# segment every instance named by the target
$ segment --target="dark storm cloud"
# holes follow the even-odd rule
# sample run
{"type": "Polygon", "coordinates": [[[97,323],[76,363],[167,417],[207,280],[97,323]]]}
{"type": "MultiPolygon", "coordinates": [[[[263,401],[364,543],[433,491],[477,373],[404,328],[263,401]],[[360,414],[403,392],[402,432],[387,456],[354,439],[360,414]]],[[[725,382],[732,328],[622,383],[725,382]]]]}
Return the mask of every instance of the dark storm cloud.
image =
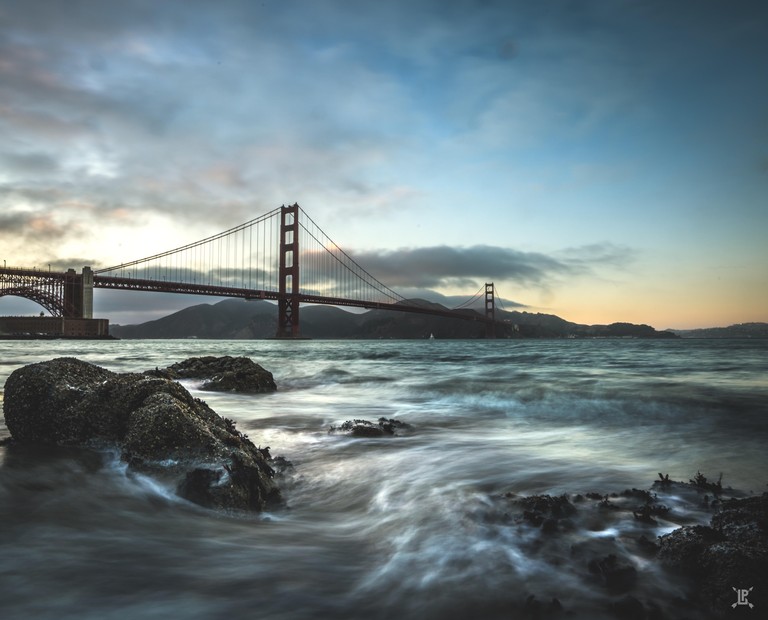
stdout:
{"type": "Polygon", "coordinates": [[[469,247],[455,247],[443,246],[362,252],[354,253],[354,260],[376,277],[400,292],[402,288],[416,289],[449,286],[470,288],[479,286],[484,282],[508,280],[523,285],[548,286],[560,278],[590,274],[600,268],[626,268],[635,260],[636,254],[633,249],[608,243],[602,243],[576,248],[571,248],[549,255],[536,252],[525,252],[509,248],[480,245],[469,247]]]}
{"type": "Polygon", "coordinates": [[[61,224],[48,214],[28,213],[0,213],[0,238],[15,239],[22,234],[30,240],[47,242],[62,238],[63,235],[73,232],[70,227],[61,224]]]}
{"type": "Polygon", "coordinates": [[[29,222],[30,218],[29,214],[23,213],[0,213],[0,235],[16,235],[25,230],[29,222]]]}
{"type": "Polygon", "coordinates": [[[430,288],[448,285],[475,286],[477,282],[508,279],[527,284],[542,284],[556,277],[578,273],[584,269],[583,265],[574,264],[536,252],[523,252],[508,248],[478,245],[466,248],[442,246],[391,251],[358,252],[354,254],[355,260],[378,278],[394,287],[421,287],[430,288]]]}

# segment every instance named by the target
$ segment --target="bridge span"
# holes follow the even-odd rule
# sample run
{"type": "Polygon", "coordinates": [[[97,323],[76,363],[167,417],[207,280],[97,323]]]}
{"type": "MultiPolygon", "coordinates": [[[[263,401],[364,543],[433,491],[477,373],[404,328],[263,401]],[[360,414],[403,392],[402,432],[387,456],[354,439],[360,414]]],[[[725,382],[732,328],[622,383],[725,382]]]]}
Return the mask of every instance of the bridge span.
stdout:
{"type": "Polygon", "coordinates": [[[450,309],[406,299],[375,278],[339,247],[308,217],[298,204],[281,207],[239,226],[190,244],[147,257],[94,271],[86,265],[79,274],[73,268],[65,272],[14,267],[0,269],[0,295],[14,295],[35,301],[49,311],[52,317],[93,321],[93,289],[102,289],[173,293],[276,301],[278,308],[277,338],[300,338],[300,304],[316,304],[417,313],[486,323],[486,337],[495,337],[498,326],[495,315],[495,286],[490,282],[457,309],[450,309]],[[483,299],[486,306],[481,314],[467,306],[483,299]]]}

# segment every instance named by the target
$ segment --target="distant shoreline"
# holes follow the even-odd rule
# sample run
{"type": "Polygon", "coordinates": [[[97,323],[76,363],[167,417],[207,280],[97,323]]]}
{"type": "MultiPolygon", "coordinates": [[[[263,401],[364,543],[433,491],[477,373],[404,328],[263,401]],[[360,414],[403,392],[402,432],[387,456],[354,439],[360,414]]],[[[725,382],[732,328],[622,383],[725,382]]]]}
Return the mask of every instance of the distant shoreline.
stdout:
{"type": "Polygon", "coordinates": [[[32,334],[28,335],[16,334],[6,334],[4,335],[0,335],[0,340],[10,340],[14,341],[25,340],[76,340],[80,341],[89,340],[99,340],[114,341],[121,339],[112,335],[95,337],[87,336],[68,336],[49,334],[32,334]]]}

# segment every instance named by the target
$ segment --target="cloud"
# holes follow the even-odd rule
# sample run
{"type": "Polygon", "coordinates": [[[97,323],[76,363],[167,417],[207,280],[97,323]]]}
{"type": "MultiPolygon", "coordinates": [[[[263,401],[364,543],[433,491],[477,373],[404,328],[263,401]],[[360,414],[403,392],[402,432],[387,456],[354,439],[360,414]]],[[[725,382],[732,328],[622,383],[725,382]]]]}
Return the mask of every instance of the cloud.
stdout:
{"type": "MultiPolygon", "coordinates": [[[[531,39],[524,26],[537,12],[524,3],[460,2],[364,3],[354,8],[343,2],[254,3],[245,0],[214,4],[205,2],[123,3],[41,1],[15,4],[5,12],[10,27],[0,36],[1,128],[8,139],[0,147],[0,157],[17,162],[43,153],[49,170],[37,169],[36,186],[61,188],[71,200],[87,202],[103,215],[118,207],[193,218],[219,226],[290,201],[318,203],[317,218],[336,212],[345,219],[387,214],[429,196],[412,179],[404,180],[404,167],[435,169],[433,155],[466,158],[469,149],[510,148],[559,132],[563,103],[573,84],[558,86],[557,62],[550,62],[544,75],[510,73],[510,66],[531,53],[531,39]],[[451,152],[433,153],[443,145],[451,152]]],[[[553,59],[562,23],[538,43],[553,59]]],[[[6,184],[21,190],[30,179],[17,168],[6,184]]],[[[583,58],[584,43],[570,39],[571,51],[583,58]]],[[[592,96],[599,84],[588,82],[577,91],[592,96]]]]}
{"type": "Polygon", "coordinates": [[[361,265],[378,279],[397,290],[401,287],[432,288],[441,287],[475,287],[484,282],[508,280],[527,285],[544,285],[560,277],[584,273],[589,267],[589,257],[583,256],[577,260],[559,259],[541,253],[520,251],[502,247],[478,245],[470,247],[455,247],[443,246],[361,252],[356,252],[353,257],[361,265]]]}
{"type": "Polygon", "coordinates": [[[18,173],[28,175],[47,173],[53,173],[58,170],[59,164],[56,158],[47,153],[37,152],[19,152],[17,153],[7,153],[0,155],[0,164],[7,170],[11,170],[18,173]]]}
{"type": "MultiPolygon", "coordinates": [[[[113,13],[86,1],[65,12],[55,3],[36,3],[35,10],[18,6],[8,12],[14,28],[0,38],[0,75],[5,86],[0,96],[0,128],[8,138],[0,147],[0,158],[13,164],[4,186],[19,195],[29,190],[32,173],[36,188],[58,188],[70,200],[86,201],[103,214],[118,207],[209,221],[214,226],[247,218],[277,205],[313,195],[339,205],[396,200],[400,184],[370,180],[368,169],[390,158],[414,127],[408,124],[410,101],[398,81],[387,72],[366,66],[345,46],[329,42],[310,44],[290,33],[298,28],[291,12],[270,8],[270,19],[280,22],[285,35],[274,32],[250,3],[231,3],[215,10],[205,3],[158,5],[154,8],[128,2],[113,13]],[[397,117],[397,128],[388,128],[397,117]]],[[[329,29],[334,21],[323,13],[322,20],[329,29]]]]}
{"type": "MultiPolygon", "coordinates": [[[[737,11],[723,3],[618,2],[540,3],[510,0],[426,0],[350,3],[342,0],[277,2],[181,0],[163,1],[38,0],[1,3],[0,14],[0,230],[4,250],[33,261],[92,255],[109,264],[164,250],[155,244],[179,245],[243,222],[283,204],[298,202],[335,235],[346,233],[356,247],[429,246],[410,250],[370,250],[367,254],[385,282],[413,286],[471,287],[493,277],[541,288],[608,268],[624,269],[640,257],[620,245],[594,244],[605,237],[630,245],[656,243],[656,222],[669,217],[669,228],[687,226],[685,207],[673,208],[649,193],[654,186],[693,205],[701,196],[704,177],[711,185],[731,183],[723,171],[751,148],[747,166],[766,168],[757,138],[766,99],[765,82],[753,79],[765,50],[765,3],[747,2],[737,11]],[[638,230],[619,223],[642,212],[638,230]],[[573,243],[582,246],[554,253],[549,249],[573,243]],[[524,252],[502,247],[508,244],[539,251],[524,252]]],[[[719,217],[698,223],[723,229],[759,209],[760,188],[745,182],[719,217]]],[[[700,257],[712,251],[710,242],[695,249],[700,257]]],[[[740,238],[757,229],[745,223],[740,238]]]]}
{"type": "Polygon", "coordinates": [[[636,249],[626,246],[619,245],[608,242],[604,242],[571,248],[567,248],[556,253],[555,256],[571,265],[575,269],[591,270],[597,267],[607,267],[619,269],[626,269],[639,258],[639,253],[636,249]]]}
{"type": "Polygon", "coordinates": [[[61,224],[52,214],[30,212],[0,213],[0,236],[10,240],[16,239],[20,236],[39,242],[50,242],[72,232],[67,224],[61,224]]]}
{"type": "MultiPolygon", "coordinates": [[[[484,310],[485,298],[484,293],[486,292],[482,286],[472,304],[467,302],[473,298],[469,295],[446,295],[431,289],[415,288],[402,288],[398,291],[405,299],[424,299],[432,302],[439,303],[449,308],[470,308],[478,310],[484,310]]],[[[528,307],[528,305],[520,302],[498,296],[498,291],[497,289],[495,300],[497,306],[502,306],[508,310],[528,307]]]]}

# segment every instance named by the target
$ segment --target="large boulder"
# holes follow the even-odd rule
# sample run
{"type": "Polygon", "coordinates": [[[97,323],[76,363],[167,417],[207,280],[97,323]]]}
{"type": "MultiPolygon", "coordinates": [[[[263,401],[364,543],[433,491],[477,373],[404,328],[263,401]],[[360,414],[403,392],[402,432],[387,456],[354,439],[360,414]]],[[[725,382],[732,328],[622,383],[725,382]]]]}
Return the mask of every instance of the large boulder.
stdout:
{"type": "Polygon", "coordinates": [[[268,451],[259,449],[228,420],[218,415],[204,402],[191,396],[185,388],[173,380],[141,374],[119,374],[73,358],[60,358],[23,367],[14,371],[6,380],[3,407],[6,425],[15,441],[96,448],[117,447],[123,460],[136,470],[161,474],[175,482],[180,495],[205,506],[259,511],[280,500],[268,451]]]}
{"type": "Polygon", "coordinates": [[[226,356],[219,357],[211,356],[189,358],[163,369],[155,369],[144,374],[172,379],[204,379],[201,389],[212,391],[227,391],[249,393],[273,392],[277,389],[272,374],[249,358],[226,356]]]}

